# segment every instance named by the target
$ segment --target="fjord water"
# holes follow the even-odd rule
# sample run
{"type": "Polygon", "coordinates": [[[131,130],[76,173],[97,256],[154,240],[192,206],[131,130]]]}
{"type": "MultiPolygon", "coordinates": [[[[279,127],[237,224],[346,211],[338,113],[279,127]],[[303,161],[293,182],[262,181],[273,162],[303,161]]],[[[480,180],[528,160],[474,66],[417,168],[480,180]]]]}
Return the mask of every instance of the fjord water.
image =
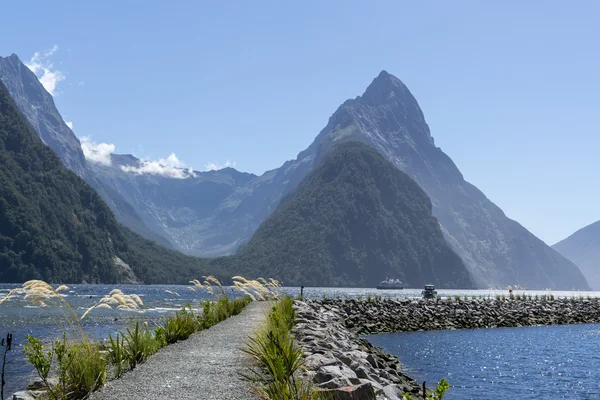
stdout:
{"type": "Polygon", "coordinates": [[[450,382],[451,389],[443,399],[507,399],[511,398],[528,399],[585,399],[600,398],[600,324],[583,324],[577,325],[546,326],[445,331],[413,332],[367,335],[367,339],[374,345],[382,348],[387,352],[398,356],[408,375],[419,381],[426,381],[430,387],[444,377],[450,382]]]}
{"type": "MultiPolygon", "coordinates": [[[[515,332],[507,338],[497,338],[515,346],[509,359],[523,362],[518,354],[526,354],[518,346],[530,347],[526,329],[539,329],[540,335],[534,341],[537,346],[534,350],[547,359],[560,363],[563,358],[553,357],[557,349],[567,352],[572,350],[584,355],[581,364],[591,366],[580,370],[573,366],[579,372],[600,370],[600,359],[598,355],[600,336],[593,334],[594,330],[600,331],[600,326],[596,326],[587,333],[578,330],[590,325],[559,327],[521,328],[514,330],[503,328],[493,330],[429,332],[423,333],[428,339],[417,339],[421,333],[407,333],[395,335],[374,335],[369,338],[375,345],[386,346],[386,350],[399,356],[400,360],[411,369],[409,375],[432,382],[448,374],[451,384],[467,386],[472,383],[463,383],[463,374],[476,373],[461,369],[476,362],[481,355],[469,355],[470,350],[461,350],[457,356],[443,353],[458,346],[476,343],[468,336],[489,331],[481,338],[493,338],[501,332],[515,332]],[[426,370],[427,361],[440,354],[444,354],[443,363],[434,362],[426,370]],[[560,342],[553,332],[566,332],[560,342]],[[427,349],[430,353],[416,354],[415,351],[427,349]],[[405,343],[413,343],[402,347],[405,343]]],[[[120,289],[126,294],[138,294],[144,302],[143,310],[116,310],[94,309],[81,323],[91,339],[103,339],[124,329],[137,321],[147,322],[151,328],[165,316],[189,304],[196,307],[202,300],[211,298],[211,294],[190,290],[188,286],[176,285],[70,285],[70,289],[62,294],[78,315],[82,315],[87,308],[97,303],[100,298],[116,288],[120,289]]],[[[5,394],[24,389],[33,372],[23,357],[22,348],[28,334],[35,336],[47,344],[61,335],[61,328],[68,329],[51,309],[34,306],[24,300],[22,293],[0,305],[0,337],[12,332],[14,338],[13,351],[9,357],[5,394]]],[[[384,291],[368,288],[324,288],[306,287],[303,295],[308,298],[361,298],[365,300],[369,297],[380,296],[398,298],[420,298],[422,289],[388,290],[384,291]]],[[[493,297],[498,294],[507,294],[506,290],[440,290],[437,291],[441,297],[493,297]]],[[[487,390],[483,387],[453,388],[449,398],[462,399],[473,390],[487,390]]],[[[571,377],[560,371],[560,366],[552,365],[559,370],[553,375],[544,377],[543,383],[570,381],[571,377]]],[[[585,295],[600,297],[600,292],[565,292],[553,291],[554,296],[566,297],[585,295]]],[[[0,299],[4,298],[9,290],[21,286],[12,284],[0,284],[0,299]]],[[[300,295],[300,287],[284,287],[279,289],[282,294],[300,295]]],[[[549,294],[544,291],[528,291],[526,294],[537,295],[549,294]]],[[[506,356],[499,353],[504,349],[501,341],[497,343],[500,359],[506,356]]],[[[231,296],[237,295],[230,287],[224,290],[231,296]]],[[[488,343],[481,347],[488,350],[494,347],[488,343]]],[[[514,370],[519,370],[521,364],[513,363],[514,370]]],[[[488,364],[485,369],[494,367],[488,364]]]]}

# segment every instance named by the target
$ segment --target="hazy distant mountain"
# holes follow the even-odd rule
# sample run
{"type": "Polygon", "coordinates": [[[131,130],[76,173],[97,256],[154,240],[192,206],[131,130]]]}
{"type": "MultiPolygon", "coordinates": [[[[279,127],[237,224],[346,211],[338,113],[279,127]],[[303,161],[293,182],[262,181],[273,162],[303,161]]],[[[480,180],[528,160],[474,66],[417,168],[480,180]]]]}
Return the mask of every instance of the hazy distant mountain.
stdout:
{"type": "Polygon", "coordinates": [[[282,203],[280,207],[262,223],[249,242],[237,255],[221,259],[222,268],[230,263],[249,276],[275,276],[287,285],[332,286],[353,286],[374,287],[379,281],[388,277],[399,278],[411,287],[420,287],[429,282],[445,288],[471,288],[474,284],[464,264],[445,241],[438,222],[431,214],[432,208],[430,200],[417,183],[386,160],[372,147],[356,142],[342,143],[325,156],[318,165],[282,203]]]}
{"type": "Polygon", "coordinates": [[[117,223],[109,209],[95,191],[73,172],[65,168],[55,153],[43,144],[14,103],[4,86],[0,81],[0,282],[21,282],[31,279],[43,279],[50,282],[110,282],[183,283],[209,271],[205,261],[187,256],[172,250],[168,250],[140,237],[117,223]]]}
{"type": "Polygon", "coordinates": [[[593,290],[600,290],[600,220],[587,226],[577,231],[565,239],[551,246],[557,251],[577,265],[584,275],[593,290]]]}

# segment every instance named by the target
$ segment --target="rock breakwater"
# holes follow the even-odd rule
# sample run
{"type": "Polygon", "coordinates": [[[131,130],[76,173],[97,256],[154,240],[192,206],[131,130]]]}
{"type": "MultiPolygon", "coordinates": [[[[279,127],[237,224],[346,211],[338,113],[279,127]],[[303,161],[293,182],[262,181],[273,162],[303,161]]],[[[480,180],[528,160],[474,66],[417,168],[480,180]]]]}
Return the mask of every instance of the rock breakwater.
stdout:
{"type": "Polygon", "coordinates": [[[305,373],[320,390],[332,393],[332,398],[341,400],[348,399],[388,399],[392,400],[401,399],[403,393],[410,393],[416,398],[422,398],[422,390],[419,384],[401,371],[401,366],[396,357],[385,353],[346,328],[341,317],[342,311],[329,303],[326,308],[320,302],[310,301],[295,301],[294,306],[297,317],[295,326],[292,332],[298,344],[302,346],[306,355],[305,365],[308,369],[305,373]]]}
{"type": "Polygon", "coordinates": [[[434,299],[430,300],[382,299],[369,301],[353,300],[320,300],[320,306],[325,310],[335,310],[339,318],[348,329],[359,334],[364,334],[386,332],[465,329],[584,323],[600,323],[600,299],[596,298],[585,299],[573,298],[554,299],[549,296],[541,299],[530,298],[482,299],[434,299]]]}
{"type": "Polygon", "coordinates": [[[306,374],[321,390],[333,392],[336,399],[401,399],[403,393],[411,393],[414,398],[422,398],[422,389],[416,381],[403,373],[401,365],[397,358],[382,351],[363,339],[359,335],[385,332],[530,326],[535,325],[590,323],[600,323],[600,298],[577,298],[555,299],[549,295],[541,298],[520,297],[492,299],[443,299],[421,300],[399,299],[379,299],[367,301],[354,299],[295,301],[297,317],[293,333],[296,340],[304,349],[306,357],[306,374]]]}

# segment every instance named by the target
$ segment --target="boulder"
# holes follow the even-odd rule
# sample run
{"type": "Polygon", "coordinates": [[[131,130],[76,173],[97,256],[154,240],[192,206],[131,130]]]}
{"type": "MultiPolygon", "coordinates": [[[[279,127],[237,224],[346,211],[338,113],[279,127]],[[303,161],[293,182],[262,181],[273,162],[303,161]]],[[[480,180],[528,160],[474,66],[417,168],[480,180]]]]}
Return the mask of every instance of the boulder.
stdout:
{"type": "Polygon", "coordinates": [[[323,392],[327,393],[334,400],[376,400],[375,393],[372,386],[368,381],[364,383],[335,389],[323,390],[323,392]]]}
{"type": "Polygon", "coordinates": [[[21,391],[14,393],[10,399],[13,400],[34,400],[36,399],[32,396],[26,391],[21,391]]]}
{"type": "Polygon", "coordinates": [[[325,366],[338,365],[342,363],[340,361],[329,354],[319,354],[315,353],[308,356],[305,360],[304,365],[310,370],[317,370],[321,367],[325,366]]]}
{"type": "Polygon", "coordinates": [[[319,367],[315,376],[314,381],[317,383],[321,383],[329,381],[336,378],[348,379],[351,383],[353,381],[358,382],[358,378],[355,372],[346,366],[342,364],[340,365],[330,365],[319,367]]]}
{"type": "Polygon", "coordinates": [[[389,400],[402,400],[402,397],[403,393],[401,389],[394,385],[390,385],[383,387],[379,392],[378,390],[378,394],[383,394],[389,400]]]}
{"type": "MultiPolygon", "coordinates": [[[[44,382],[40,377],[33,377],[29,382],[27,386],[27,390],[34,391],[47,390],[46,384],[44,382]]],[[[48,383],[53,387],[54,387],[58,385],[58,379],[56,378],[47,378],[48,383]]]]}

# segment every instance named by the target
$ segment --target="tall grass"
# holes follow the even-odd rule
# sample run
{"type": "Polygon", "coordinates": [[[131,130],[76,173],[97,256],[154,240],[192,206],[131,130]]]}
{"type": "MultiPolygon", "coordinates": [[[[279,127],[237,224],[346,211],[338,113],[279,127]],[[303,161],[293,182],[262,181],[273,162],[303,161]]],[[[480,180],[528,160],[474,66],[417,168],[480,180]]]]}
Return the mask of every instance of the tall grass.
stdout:
{"type": "Polygon", "coordinates": [[[277,302],[268,313],[266,325],[254,336],[250,338],[243,351],[252,357],[259,367],[252,370],[244,378],[250,381],[253,394],[262,399],[269,400],[305,400],[321,398],[319,393],[313,387],[309,381],[297,378],[297,374],[303,367],[304,354],[301,348],[295,344],[294,340],[290,333],[295,319],[295,312],[293,308],[293,300],[289,297],[285,297],[277,302]]]}
{"type": "Polygon", "coordinates": [[[190,305],[182,309],[182,310],[167,318],[164,321],[156,330],[156,335],[160,342],[165,345],[175,343],[178,341],[184,340],[200,329],[200,325],[198,319],[190,305]]]}
{"type": "Polygon", "coordinates": [[[87,309],[80,318],[60,292],[69,289],[63,285],[55,289],[50,285],[42,281],[28,281],[20,288],[11,290],[4,298],[0,299],[0,304],[17,295],[21,289],[25,292],[24,299],[44,309],[55,311],[58,315],[57,324],[63,331],[63,338],[54,342],[50,349],[46,349],[36,337],[27,336],[28,344],[24,346],[24,353],[46,386],[48,396],[53,399],[78,399],[87,398],[89,394],[102,386],[107,378],[107,366],[111,364],[114,378],[118,378],[127,370],[133,369],[164,346],[187,338],[192,334],[202,329],[206,329],[241,311],[254,299],[262,300],[277,297],[276,289],[280,282],[271,279],[247,280],[241,277],[233,277],[238,283],[236,290],[243,295],[231,301],[226,295],[225,291],[218,280],[213,277],[203,277],[204,282],[192,281],[194,291],[204,289],[216,297],[215,301],[204,301],[201,312],[195,313],[190,306],[186,307],[165,319],[156,329],[151,330],[146,323],[142,324],[138,321],[124,332],[109,337],[105,352],[101,351],[101,344],[89,340],[81,321],[95,309],[137,310],[144,306],[140,296],[133,294],[125,294],[119,289],[114,290],[87,309]],[[58,384],[53,385],[48,378],[53,371],[58,376],[58,384]]]}
{"type": "Polygon", "coordinates": [[[129,365],[129,369],[134,369],[139,364],[144,362],[153,354],[157,352],[160,347],[160,343],[153,331],[152,333],[144,323],[144,328],[140,328],[140,324],[137,320],[133,328],[127,328],[126,332],[123,336],[123,339],[125,360],[129,365]]]}
{"type": "Polygon", "coordinates": [[[103,385],[106,379],[106,362],[97,344],[80,341],[67,340],[66,335],[63,335],[63,339],[54,341],[51,350],[45,350],[43,346],[38,339],[28,335],[27,340],[28,344],[24,346],[24,352],[28,360],[33,366],[45,385],[49,396],[53,399],[79,399],[87,397],[90,393],[103,385]],[[59,381],[56,386],[50,383],[49,376],[51,370],[55,370],[59,381]]]}

